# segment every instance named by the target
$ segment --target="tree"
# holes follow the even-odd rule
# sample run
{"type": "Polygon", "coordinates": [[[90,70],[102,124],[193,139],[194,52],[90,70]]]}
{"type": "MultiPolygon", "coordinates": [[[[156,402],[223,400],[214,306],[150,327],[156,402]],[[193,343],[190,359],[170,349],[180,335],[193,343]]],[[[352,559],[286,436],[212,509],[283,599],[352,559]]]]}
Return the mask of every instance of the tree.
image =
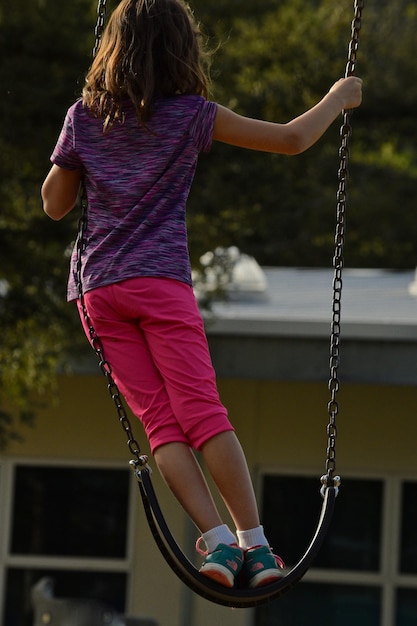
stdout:
{"type": "MultiPolygon", "coordinates": [[[[53,390],[54,372],[80,346],[86,345],[74,308],[65,303],[65,287],[68,269],[68,250],[77,230],[77,212],[56,224],[42,214],[39,191],[67,107],[80,93],[93,48],[96,0],[75,0],[63,3],[52,0],[0,0],[0,83],[3,92],[0,101],[0,203],[0,319],[2,334],[0,349],[0,447],[18,428],[18,418],[29,420],[40,401],[48,401],[53,390]]],[[[417,3],[412,0],[366,0],[357,71],[365,79],[364,104],[354,113],[350,172],[346,258],[348,266],[413,268],[417,258],[417,226],[414,215],[417,157],[414,136],[414,113],[417,103],[415,36],[417,28],[417,3]]],[[[338,164],[339,124],[335,124],[321,141],[304,155],[287,157],[253,153],[217,144],[209,155],[202,155],[189,205],[189,238],[191,255],[196,266],[202,253],[221,247],[237,246],[262,264],[297,266],[331,266],[338,164]]],[[[284,122],[317,102],[335,80],[344,73],[352,14],[352,1],[314,0],[193,0],[196,13],[206,27],[211,48],[218,48],[213,58],[213,98],[243,114],[284,122]]],[[[111,0],[109,10],[118,2],[111,0]]]]}
{"type": "Polygon", "coordinates": [[[64,349],[70,345],[69,337],[73,316],[65,303],[65,287],[68,260],[65,251],[74,235],[74,218],[57,225],[47,220],[41,210],[39,188],[49,166],[48,159],[61,125],[66,108],[80,90],[81,78],[88,63],[93,39],[92,28],[94,9],[88,0],[76,0],[71,3],[57,3],[52,0],[16,0],[12,3],[0,0],[0,47],[4,61],[0,68],[0,81],[3,91],[0,101],[0,117],[2,121],[0,175],[1,216],[0,221],[1,279],[0,308],[2,339],[0,353],[0,449],[10,437],[17,436],[19,419],[30,422],[40,401],[47,401],[53,389],[55,371],[64,349]]]}
{"type": "MultiPolygon", "coordinates": [[[[416,58],[408,52],[413,48],[416,28],[416,3],[404,0],[398,3],[366,2],[357,71],[365,78],[364,104],[354,113],[349,201],[347,262],[353,266],[414,267],[417,258],[416,225],[413,216],[416,152],[413,142],[413,108],[416,98],[414,85],[407,86],[407,97],[399,101],[399,95],[416,71],[416,58]],[[392,219],[399,197],[403,208],[402,220],[392,219]],[[387,42],[396,40],[396,46],[388,46],[387,42]]],[[[334,126],[318,144],[305,154],[291,159],[247,153],[217,145],[197,173],[197,181],[190,205],[190,244],[192,251],[222,245],[236,245],[253,255],[264,265],[328,265],[332,259],[335,198],[339,140],[338,125],[334,126]]],[[[335,3],[330,0],[311,2],[295,0],[291,2],[271,3],[250,20],[239,16],[229,20],[231,35],[220,48],[214,67],[216,98],[242,113],[284,122],[316,102],[336,78],[344,74],[351,21],[353,14],[351,2],[335,3]]],[[[224,33],[225,27],[221,21],[219,31],[224,33]]]]}

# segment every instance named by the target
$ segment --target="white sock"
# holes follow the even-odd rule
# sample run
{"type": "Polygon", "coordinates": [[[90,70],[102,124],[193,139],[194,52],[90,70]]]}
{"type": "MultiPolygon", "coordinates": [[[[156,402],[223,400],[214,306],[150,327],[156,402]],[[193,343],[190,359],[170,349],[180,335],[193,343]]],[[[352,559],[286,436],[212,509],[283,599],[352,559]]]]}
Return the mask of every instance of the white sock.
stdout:
{"type": "Polygon", "coordinates": [[[202,534],[203,539],[206,545],[206,547],[209,553],[213,552],[220,543],[231,545],[237,543],[235,535],[234,535],[226,524],[223,524],[208,531],[202,534]]]}
{"type": "Polygon", "coordinates": [[[265,536],[263,526],[261,525],[255,528],[241,531],[237,530],[237,534],[239,545],[242,549],[246,550],[252,547],[257,546],[269,545],[269,544],[265,536]]]}

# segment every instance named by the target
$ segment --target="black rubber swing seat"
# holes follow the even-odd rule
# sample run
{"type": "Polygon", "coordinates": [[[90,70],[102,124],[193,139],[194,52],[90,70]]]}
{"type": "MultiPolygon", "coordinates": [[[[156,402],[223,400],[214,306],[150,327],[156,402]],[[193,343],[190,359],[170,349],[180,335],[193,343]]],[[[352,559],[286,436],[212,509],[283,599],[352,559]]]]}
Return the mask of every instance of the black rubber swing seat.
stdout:
{"type": "MultiPolygon", "coordinates": [[[[135,472],[147,520],[155,541],[165,560],[177,576],[191,589],[205,599],[220,605],[236,608],[245,608],[254,607],[268,602],[277,598],[285,593],[298,583],[307,571],[318,552],[322,544],[330,524],[337,492],[336,486],[326,488],[323,499],[322,507],[316,531],[305,553],[298,563],[293,567],[278,581],[263,587],[253,589],[247,588],[226,588],[210,580],[198,571],[179,547],[169,529],[161,510],[150,476],[150,471],[148,467],[140,469],[136,467],[135,472]]],[[[131,465],[136,465],[136,461],[131,461],[131,465]]]]}

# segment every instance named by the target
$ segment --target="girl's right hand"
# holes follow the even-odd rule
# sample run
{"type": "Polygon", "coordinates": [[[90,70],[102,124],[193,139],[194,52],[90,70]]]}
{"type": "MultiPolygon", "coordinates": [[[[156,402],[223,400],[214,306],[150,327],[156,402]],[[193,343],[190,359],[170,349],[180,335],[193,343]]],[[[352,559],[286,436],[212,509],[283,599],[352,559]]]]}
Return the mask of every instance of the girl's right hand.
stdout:
{"type": "Polygon", "coordinates": [[[341,109],[350,109],[358,107],[362,101],[362,79],[351,75],[350,77],[339,79],[332,87],[328,93],[333,93],[338,96],[341,102],[341,109]]]}

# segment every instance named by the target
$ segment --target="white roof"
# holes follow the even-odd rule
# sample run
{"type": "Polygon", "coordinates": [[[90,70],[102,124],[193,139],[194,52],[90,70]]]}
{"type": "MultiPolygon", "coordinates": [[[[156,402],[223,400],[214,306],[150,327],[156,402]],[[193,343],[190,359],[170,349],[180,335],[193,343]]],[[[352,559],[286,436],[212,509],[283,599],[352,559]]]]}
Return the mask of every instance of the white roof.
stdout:
{"type": "MultiPolygon", "coordinates": [[[[332,299],[333,269],[295,268],[262,268],[266,279],[266,289],[262,294],[249,292],[243,293],[232,292],[224,302],[214,302],[207,324],[207,333],[212,334],[279,335],[308,336],[328,336],[332,317],[332,299]]],[[[371,269],[354,269],[344,268],[342,275],[341,321],[343,336],[404,340],[417,338],[417,295],[414,271],[406,271],[371,269]]]]}

